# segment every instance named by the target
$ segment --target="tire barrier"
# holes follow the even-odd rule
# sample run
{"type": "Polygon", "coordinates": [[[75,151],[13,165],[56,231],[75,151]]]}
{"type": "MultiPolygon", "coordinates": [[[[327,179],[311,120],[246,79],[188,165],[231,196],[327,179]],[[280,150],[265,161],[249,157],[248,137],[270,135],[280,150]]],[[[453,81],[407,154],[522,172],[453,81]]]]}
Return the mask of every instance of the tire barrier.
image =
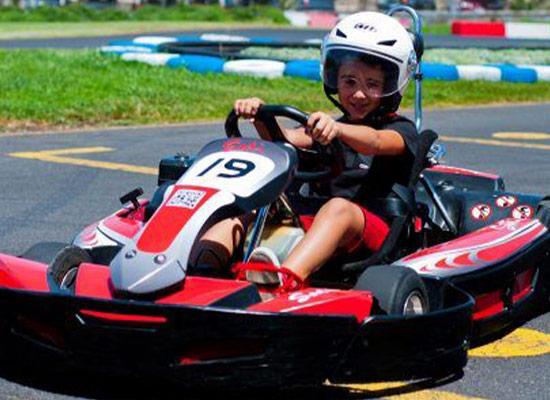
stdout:
{"type": "Polygon", "coordinates": [[[501,37],[513,39],[550,39],[550,23],[533,23],[511,22],[494,22],[480,21],[456,20],[452,22],[451,29],[453,35],[472,36],[478,36],[501,37]]]}
{"type": "Polygon", "coordinates": [[[194,55],[181,55],[168,60],[166,64],[168,67],[175,68],[186,68],[192,72],[201,73],[219,73],[223,72],[225,61],[224,59],[217,57],[194,55]]]}
{"type": "Polygon", "coordinates": [[[294,60],[287,63],[285,68],[284,75],[287,76],[301,77],[307,79],[321,81],[320,65],[319,61],[313,60],[294,60]]]}
{"type": "MultiPolygon", "coordinates": [[[[211,55],[212,51],[208,50],[192,50],[203,43],[207,46],[216,47],[217,43],[252,45],[268,45],[273,43],[277,46],[285,46],[285,44],[274,39],[266,38],[247,38],[239,36],[212,34],[204,34],[199,37],[186,36],[177,38],[155,36],[139,37],[133,40],[116,40],[109,42],[109,46],[104,46],[99,49],[100,52],[120,55],[123,60],[143,62],[152,65],[166,65],[172,68],[185,68],[193,72],[204,73],[227,73],[273,79],[285,76],[298,77],[311,80],[320,81],[320,66],[318,60],[293,60],[285,62],[265,59],[247,59],[226,60],[222,57],[211,55]],[[184,47],[187,42],[192,46],[188,48],[184,47]],[[176,48],[178,44],[182,45],[176,48]]],[[[422,62],[422,71],[425,79],[450,81],[463,80],[473,80],[500,81],[524,83],[532,83],[542,81],[550,82],[550,65],[506,65],[500,64],[478,65],[456,65],[422,62]]],[[[311,45],[318,42],[306,41],[303,45],[311,45]]]]}
{"type": "Polygon", "coordinates": [[[154,51],[149,48],[138,46],[120,46],[110,45],[108,46],[103,46],[99,48],[99,52],[107,54],[108,53],[121,55],[125,53],[151,53],[154,51]]]}
{"type": "Polygon", "coordinates": [[[166,65],[169,60],[180,56],[176,54],[166,53],[126,53],[121,56],[122,60],[127,61],[137,61],[151,65],[156,66],[162,66],[166,65]]]}
{"type": "Polygon", "coordinates": [[[142,37],[138,37],[133,40],[135,44],[139,44],[156,46],[166,43],[174,42],[178,40],[177,39],[173,37],[153,36],[140,36],[142,37]]]}
{"type": "Polygon", "coordinates": [[[459,79],[460,80],[474,80],[495,81],[500,81],[501,73],[499,69],[495,67],[491,67],[471,65],[460,65],[456,67],[459,79]]]}
{"type": "Polygon", "coordinates": [[[452,65],[437,63],[430,64],[422,63],[423,71],[423,75],[425,79],[432,79],[439,80],[454,81],[459,79],[458,71],[456,66],[452,65]]]}
{"type": "Polygon", "coordinates": [[[253,59],[247,60],[237,60],[224,62],[223,72],[230,74],[244,75],[249,76],[273,79],[282,77],[284,73],[286,64],[280,61],[253,59]]]}

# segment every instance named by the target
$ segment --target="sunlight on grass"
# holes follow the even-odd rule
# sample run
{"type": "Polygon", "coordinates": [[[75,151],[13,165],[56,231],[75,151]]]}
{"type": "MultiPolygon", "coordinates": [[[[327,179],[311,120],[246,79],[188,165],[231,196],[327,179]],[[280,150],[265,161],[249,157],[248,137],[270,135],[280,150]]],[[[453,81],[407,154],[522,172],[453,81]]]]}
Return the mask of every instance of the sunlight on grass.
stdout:
{"type": "MultiPolygon", "coordinates": [[[[57,127],[68,127],[171,123],[221,119],[226,116],[236,98],[258,96],[273,104],[289,104],[308,112],[318,110],[337,111],[323,95],[321,83],[297,78],[266,79],[215,74],[197,74],[181,69],[176,70],[164,67],[157,67],[136,63],[126,63],[113,56],[104,56],[93,50],[72,51],[66,50],[13,50],[0,52],[0,120],[4,130],[33,129],[51,129],[57,127]]],[[[449,82],[427,81],[424,86],[424,106],[449,106],[550,101],[550,83],[520,84],[501,82],[449,82]]],[[[403,107],[412,108],[413,90],[411,86],[403,102],[403,107]]]]}

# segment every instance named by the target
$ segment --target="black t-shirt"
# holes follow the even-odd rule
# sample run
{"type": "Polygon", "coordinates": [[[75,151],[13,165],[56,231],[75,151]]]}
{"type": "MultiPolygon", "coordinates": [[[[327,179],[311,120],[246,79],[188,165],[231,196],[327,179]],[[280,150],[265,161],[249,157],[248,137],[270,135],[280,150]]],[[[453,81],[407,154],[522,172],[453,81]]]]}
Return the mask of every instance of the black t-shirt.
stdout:
{"type": "MultiPolygon", "coordinates": [[[[386,197],[390,194],[392,188],[395,183],[407,185],[409,180],[418,144],[418,134],[414,123],[405,117],[395,115],[391,115],[376,123],[369,124],[369,126],[377,130],[394,130],[402,136],[407,147],[403,154],[395,156],[367,156],[359,153],[342,141],[338,140],[343,152],[345,163],[343,172],[338,176],[330,181],[320,185],[313,190],[319,194],[325,196],[346,198],[360,204],[365,203],[368,199],[386,197]]],[[[344,117],[338,121],[350,124],[344,117]]]]}

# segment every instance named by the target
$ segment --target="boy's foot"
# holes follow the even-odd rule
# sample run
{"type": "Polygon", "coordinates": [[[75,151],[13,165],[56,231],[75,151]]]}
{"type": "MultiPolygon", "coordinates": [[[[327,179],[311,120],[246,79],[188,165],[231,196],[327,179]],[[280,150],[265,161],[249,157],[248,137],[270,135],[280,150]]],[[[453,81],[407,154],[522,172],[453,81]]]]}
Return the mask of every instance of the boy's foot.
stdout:
{"type": "Polygon", "coordinates": [[[248,281],[262,286],[268,292],[274,294],[280,294],[299,290],[306,286],[304,280],[291,270],[282,266],[277,256],[270,248],[264,247],[257,247],[251,254],[245,268],[241,268],[241,276],[248,281]]]}
{"type": "MultiPolygon", "coordinates": [[[[245,274],[246,280],[257,284],[275,286],[280,286],[280,278],[277,272],[264,270],[248,270],[245,274]]],[[[276,266],[274,267],[279,267],[282,265],[273,250],[267,247],[256,247],[252,252],[247,263],[257,263],[276,266]]]]}

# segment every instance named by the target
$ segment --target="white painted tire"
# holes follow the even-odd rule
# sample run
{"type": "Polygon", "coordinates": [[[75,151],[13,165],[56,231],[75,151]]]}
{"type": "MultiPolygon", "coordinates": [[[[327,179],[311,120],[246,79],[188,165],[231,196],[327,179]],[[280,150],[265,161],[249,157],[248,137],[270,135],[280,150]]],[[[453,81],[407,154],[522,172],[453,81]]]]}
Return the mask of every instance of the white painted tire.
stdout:
{"type": "Polygon", "coordinates": [[[286,66],[284,62],[268,60],[254,59],[249,60],[238,60],[226,62],[223,69],[225,73],[266,78],[273,79],[282,77],[286,66]]]}
{"type": "Polygon", "coordinates": [[[177,39],[173,37],[155,36],[142,36],[134,38],[133,42],[136,44],[161,45],[159,44],[175,42],[177,41],[177,39]]]}
{"type": "Polygon", "coordinates": [[[473,80],[496,81],[501,81],[501,70],[496,67],[486,66],[464,65],[457,65],[459,80],[473,80]]]}
{"type": "Polygon", "coordinates": [[[231,35],[221,34],[210,33],[206,34],[201,34],[200,39],[204,41],[223,42],[246,42],[251,40],[248,38],[243,36],[231,35]]]}
{"type": "Polygon", "coordinates": [[[151,65],[158,66],[162,66],[166,65],[169,60],[173,58],[179,57],[179,54],[165,53],[128,53],[122,54],[121,59],[125,61],[137,61],[151,65]]]}
{"type": "Polygon", "coordinates": [[[152,49],[146,47],[136,46],[103,46],[98,49],[102,53],[107,53],[122,54],[130,52],[137,53],[151,53],[152,49]]]}

